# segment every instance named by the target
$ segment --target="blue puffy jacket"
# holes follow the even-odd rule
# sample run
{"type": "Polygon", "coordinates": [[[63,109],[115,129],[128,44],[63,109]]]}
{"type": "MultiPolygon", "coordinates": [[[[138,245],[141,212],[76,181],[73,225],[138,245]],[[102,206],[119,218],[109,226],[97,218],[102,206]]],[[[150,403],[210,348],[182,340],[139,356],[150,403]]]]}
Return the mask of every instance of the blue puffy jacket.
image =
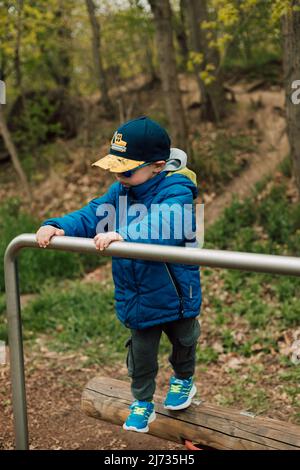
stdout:
{"type": "MultiPolygon", "coordinates": [[[[176,207],[181,215],[180,209],[185,204],[190,205],[192,217],[191,234],[195,232],[195,216],[193,200],[197,197],[196,176],[191,170],[186,168],[171,172],[163,171],[144,183],[127,189],[118,182],[114,183],[102,197],[94,199],[86,206],[63,217],[47,219],[42,225],[52,225],[64,230],[66,236],[74,236],[92,238],[99,232],[99,226],[102,222],[102,232],[116,230],[121,234],[126,242],[150,243],[163,245],[186,246],[187,241],[192,247],[198,244],[184,233],[176,232],[176,207]],[[137,219],[136,212],[133,216],[132,205],[141,203],[148,208],[148,212],[137,219]],[[174,217],[165,216],[166,212],[157,209],[153,204],[166,204],[174,208],[174,217]],[[115,209],[113,227],[105,209],[105,204],[111,204],[115,209]],[[122,207],[120,196],[126,197],[127,204],[126,213],[120,214],[122,207]],[[162,229],[168,229],[170,226],[170,236],[167,240],[162,237],[162,229]],[[150,219],[152,229],[150,233],[150,219]],[[135,238],[138,232],[139,238],[135,238]]],[[[114,256],[112,260],[112,270],[115,287],[115,305],[118,318],[125,326],[134,329],[142,329],[182,318],[192,318],[200,314],[201,303],[202,299],[199,266],[122,258],[114,256]]]]}

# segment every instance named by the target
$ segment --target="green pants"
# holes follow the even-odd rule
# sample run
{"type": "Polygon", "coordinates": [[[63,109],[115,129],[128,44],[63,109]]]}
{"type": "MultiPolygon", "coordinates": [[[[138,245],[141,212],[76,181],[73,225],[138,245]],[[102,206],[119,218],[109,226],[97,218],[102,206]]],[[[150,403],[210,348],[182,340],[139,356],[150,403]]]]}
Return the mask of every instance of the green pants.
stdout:
{"type": "Polygon", "coordinates": [[[194,375],[195,367],[195,356],[197,341],[200,335],[200,326],[197,318],[190,318],[167,323],[140,330],[131,330],[131,337],[126,344],[128,348],[127,359],[128,374],[132,378],[131,389],[134,398],[143,401],[152,401],[155,390],[155,380],[158,370],[158,352],[161,335],[163,330],[168,337],[172,345],[172,351],[169,357],[169,360],[173,368],[175,376],[180,379],[185,379],[194,375]]]}

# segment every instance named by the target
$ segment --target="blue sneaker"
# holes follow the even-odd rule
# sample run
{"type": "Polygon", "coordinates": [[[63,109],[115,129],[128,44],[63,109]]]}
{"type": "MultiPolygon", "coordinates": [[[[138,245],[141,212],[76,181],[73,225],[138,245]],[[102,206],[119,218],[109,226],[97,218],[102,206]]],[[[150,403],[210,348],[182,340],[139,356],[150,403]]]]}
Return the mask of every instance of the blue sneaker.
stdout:
{"type": "Polygon", "coordinates": [[[150,402],[141,401],[135,400],[130,407],[131,412],[123,425],[123,429],[130,430],[138,432],[142,432],[144,433],[149,431],[148,424],[155,420],[156,416],[154,409],[154,403],[150,402]]]}
{"type": "Polygon", "coordinates": [[[193,398],[197,391],[195,384],[193,382],[193,378],[191,377],[188,379],[182,380],[177,378],[173,376],[170,380],[170,387],[164,403],[164,408],[171,410],[181,410],[186,408],[190,406],[193,398]]]}

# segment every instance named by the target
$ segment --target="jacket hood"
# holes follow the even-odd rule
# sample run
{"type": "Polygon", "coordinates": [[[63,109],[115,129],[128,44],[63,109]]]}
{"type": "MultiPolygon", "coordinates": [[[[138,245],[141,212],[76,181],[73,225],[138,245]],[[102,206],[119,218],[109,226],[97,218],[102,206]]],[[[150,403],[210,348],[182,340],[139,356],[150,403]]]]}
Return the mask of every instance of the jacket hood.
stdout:
{"type": "Polygon", "coordinates": [[[198,196],[197,181],[196,173],[186,167],[187,161],[187,154],[183,151],[177,148],[171,148],[170,158],[166,162],[166,164],[162,171],[167,172],[166,177],[177,177],[170,179],[166,179],[165,183],[170,184],[178,184],[178,175],[180,178],[180,184],[190,187],[193,194],[194,199],[198,196]]]}
{"type": "Polygon", "coordinates": [[[189,178],[197,187],[197,178],[195,173],[191,170],[186,167],[187,163],[187,154],[183,151],[177,148],[171,148],[170,157],[167,161],[162,171],[166,171],[168,172],[167,176],[171,176],[173,171],[173,174],[181,174],[189,178]]]}
{"type": "Polygon", "coordinates": [[[183,151],[177,148],[171,148],[170,155],[169,159],[166,161],[166,165],[164,166],[162,171],[175,171],[186,167],[187,161],[187,154],[183,151]]]}

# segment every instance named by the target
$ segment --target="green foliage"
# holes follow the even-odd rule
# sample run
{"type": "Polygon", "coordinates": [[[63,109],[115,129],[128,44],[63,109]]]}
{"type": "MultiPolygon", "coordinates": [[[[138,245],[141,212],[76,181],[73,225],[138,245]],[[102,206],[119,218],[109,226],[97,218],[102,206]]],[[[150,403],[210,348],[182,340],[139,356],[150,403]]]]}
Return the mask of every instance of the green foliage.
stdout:
{"type": "MultiPolygon", "coordinates": [[[[66,26],[66,21],[74,4],[74,0],[65,0],[63,9],[60,0],[49,0],[46,9],[43,0],[36,0],[32,2],[2,1],[0,6],[1,10],[0,19],[0,34],[1,38],[0,53],[3,58],[4,69],[3,73],[7,76],[13,68],[13,63],[15,59],[15,49],[18,39],[18,26],[20,30],[19,47],[20,48],[21,68],[24,89],[32,85],[33,80],[38,90],[40,83],[51,83],[51,77],[54,66],[58,75],[61,71],[61,64],[57,60],[63,47],[70,49],[71,43],[63,44],[63,38],[61,34],[62,28],[66,26]],[[57,14],[62,11],[62,15],[57,14]]],[[[9,81],[9,92],[11,85],[9,81]]]]}
{"type": "Polygon", "coordinates": [[[195,70],[195,66],[199,66],[200,65],[203,63],[204,57],[203,53],[196,52],[194,51],[190,51],[189,53],[189,57],[187,65],[188,71],[191,72],[195,70]]]}
{"type": "MultiPolygon", "coordinates": [[[[280,332],[287,328],[299,327],[300,321],[300,285],[298,277],[243,272],[239,270],[222,271],[223,289],[232,296],[230,304],[220,300],[217,296],[213,296],[210,300],[214,314],[213,321],[218,330],[223,347],[225,352],[235,352],[248,357],[252,352],[252,347],[258,342],[265,353],[278,349],[275,338],[271,335],[273,330],[280,332]],[[236,341],[233,331],[229,330],[226,324],[232,322],[235,316],[243,318],[247,323],[252,333],[251,338],[241,343],[236,341]],[[271,324],[274,328],[268,333],[271,324]]],[[[289,255],[299,256],[299,225],[300,213],[298,204],[291,204],[287,195],[287,189],[285,184],[272,184],[267,179],[256,190],[251,197],[242,202],[235,199],[229,208],[225,210],[224,214],[206,233],[206,247],[208,248],[248,252],[260,252],[268,254],[289,255]]]]}
{"type": "Polygon", "coordinates": [[[282,172],[285,177],[290,178],[292,175],[292,158],[289,154],[280,164],[279,166],[279,170],[282,172]]]}
{"type": "Polygon", "coordinates": [[[254,49],[252,56],[245,53],[239,53],[236,49],[236,45],[234,42],[227,56],[224,61],[223,66],[224,72],[228,77],[233,76],[243,77],[248,81],[260,79],[264,80],[267,84],[274,85],[280,84],[281,62],[281,52],[278,47],[271,43],[271,45],[263,49],[254,49]]]}
{"type": "Polygon", "coordinates": [[[153,54],[154,44],[154,25],[150,18],[149,13],[141,7],[131,6],[130,8],[118,9],[103,17],[102,28],[104,58],[105,64],[108,69],[117,65],[122,78],[126,78],[137,74],[142,71],[147,72],[149,54],[153,54]]]}
{"type": "Polygon", "coordinates": [[[237,251],[236,242],[238,237],[240,250],[242,248],[244,241],[244,234],[246,238],[248,245],[249,231],[252,236],[252,226],[256,219],[256,215],[253,203],[250,198],[246,199],[242,204],[235,196],[231,205],[225,209],[224,216],[219,219],[214,225],[213,227],[208,229],[205,234],[207,247],[218,249],[237,251]]]}
{"type": "Polygon", "coordinates": [[[283,15],[290,14],[294,11],[299,11],[299,5],[295,5],[293,0],[274,0],[272,6],[272,12],[271,21],[274,23],[278,23],[278,22],[281,18],[283,15]]]}
{"type": "MultiPolygon", "coordinates": [[[[66,83],[75,92],[91,93],[99,87],[94,71],[91,44],[91,28],[85,2],[49,0],[46,9],[42,0],[31,2],[3,1],[0,5],[0,56],[2,72],[8,79],[8,95],[14,96],[21,91],[15,89],[16,78],[15,61],[16,46],[19,45],[20,63],[23,90],[44,88],[56,86],[60,83],[66,83]]],[[[217,48],[221,54],[222,62],[230,63],[234,60],[245,65],[254,64],[261,54],[267,52],[278,57],[281,50],[279,28],[281,16],[291,9],[291,0],[212,0],[208,0],[208,20],[199,25],[205,34],[211,49],[217,48]]],[[[137,1],[119,2],[106,1],[96,3],[96,13],[101,29],[101,56],[111,84],[119,85],[121,80],[134,76],[142,72],[150,73],[157,66],[157,52],[154,46],[154,26],[151,14],[144,4],[137,1]]],[[[202,78],[208,86],[214,78],[213,63],[204,63],[198,53],[191,51],[189,67],[193,67],[193,62],[203,62],[202,78]]]]}
{"type": "Polygon", "coordinates": [[[197,174],[201,175],[201,179],[207,186],[211,186],[215,190],[225,185],[245,167],[245,161],[240,159],[240,155],[247,152],[250,153],[255,151],[255,145],[251,137],[243,134],[231,135],[227,136],[225,131],[219,130],[214,137],[207,141],[203,142],[200,135],[195,135],[193,152],[195,163],[195,170],[197,174]]]}
{"type": "MultiPolygon", "coordinates": [[[[77,278],[86,271],[97,266],[102,262],[99,258],[92,255],[81,255],[45,249],[24,249],[19,256],[19,265],[21,293],[28,293],[39,292],[46,280],[51,280],[56,281],[67,278],[77,278]]],[[[19,210],[19,201],[16,199],[9,199],[0,208],[0,252],[2,260],[7,246],[12,239],[22,233],[34,233],[39,228],[40,224],[37,220],[19,210]]],[[[0,268],[0,292],[4,290],[4,267],[2,262],[0,268]]]]}
{"type": "Polygon", "coordinates": [[[51,104],[45,95],[37,95],[31,100],[26,100],[25,105],[25,109],[23,109],[17,123],[17,130],[14,134],[14,139],[17,145],[18,145],[22,148],[22,152],[26,154],[32,151],[41,143],[46,142],[50,135],[53,137],[57,137],[62,133],[60,123],[54,122],[53,123],[49,122],[49,117],[55,113],[57,106],[51,104]]]}
{"type": "MultiPolygon", "coordinates": [[[[221,56],[221,62],[229,71],[233,64],[245,68],[255,66],[257,61],[261,61],[260,57],[269,54],[275,55],[278,59],[281,49],[279,37],[279,16],[273,13],[276,7],[274,0],[245,0],[242,2],[239,0],[210,0],[209,4],[210,8],[210,17],[208,21],[202,22],[201,26],[209,42],[210,47],[218,50],[221,56]]],[[[264,72],[261,67],[259,72],[264,72]]]]}

